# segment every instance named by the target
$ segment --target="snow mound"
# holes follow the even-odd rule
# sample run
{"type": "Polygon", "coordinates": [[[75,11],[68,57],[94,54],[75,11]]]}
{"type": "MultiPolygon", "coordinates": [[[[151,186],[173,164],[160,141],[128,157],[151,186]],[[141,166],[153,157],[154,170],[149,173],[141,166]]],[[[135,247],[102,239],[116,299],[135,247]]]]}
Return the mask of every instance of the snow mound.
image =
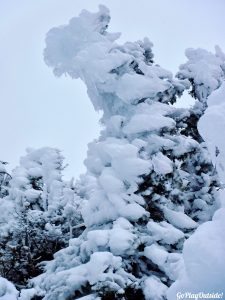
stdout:
{"type": "Polygon", "coordinates": [[[198,128],[206,142],[208,148],[214,164],[216,167],[220,177],[223,183],[225,183],[225,169],[224,165],[225,159],[225,142],[224,138],[222,138],[221,134],[225,129],[225,83],[223,83],[222,86],[211,95],[208,100],[208,107],[204,114],[201,118],[198,124],[198,128]]]}
{"type": "Polygon", "coordinates": [[[168,300],[175,300],[177,292],[185,292],[200,293],[198,292],[211,293],[216,292],[225,294],[225,284],[224,286],[225,278],[225,260],[223,259],[225,252],[225,210],[224,208],[217,211],[214,216],[213,221],[207,222],[200,226],[196,231],[184,244],[183,256],[185,268],[183,273],[176,282],[172,285],[168,291],[168,300]]]}
{"type": "Polygon", "coordinates": [[[14,285],[6,279],[1,277],[0,278],[0,300],[17,300],[18,298],[19,293],[16,289],[14,285]]]}

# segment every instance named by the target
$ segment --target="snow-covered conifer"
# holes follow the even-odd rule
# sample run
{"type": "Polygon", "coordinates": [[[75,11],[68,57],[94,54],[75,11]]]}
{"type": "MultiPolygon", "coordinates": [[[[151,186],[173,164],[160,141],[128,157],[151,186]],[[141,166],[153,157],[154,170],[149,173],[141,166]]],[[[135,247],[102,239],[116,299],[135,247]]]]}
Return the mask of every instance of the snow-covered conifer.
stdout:
{"type": "Polygon", "coordinates": [[[2,246],[0,251],[1,271],[1,275],[17,284],[23,284],[28,279],[40,273],[40,269],[36,266],[44,260],[48,260],[53,257],[53,253],[67,245],[69,238],[74,237],[74,232],[77,230],[72,228],[77,224],[79,199],[70,185],[62,180],[63,158],[59,150],[45,147],[37,150],[31,149],[27,149],[27,155],[21,158],[20,165],[13,171],[9,189],[9,195],[4,198],[4,203],[0,204],[1,208],[8,207],[6,215],[2,220],[1,233],[1,240],[2,246]],[[73,214],[73,219],[68,211],[68,207],[73,214]]]}
{"type": "Polygon", "coordinates": [[[5,165],[7,165],[7,162],[0,161],[0,198],[2,198],[8,195],[8,188],[9,182],[11,178],[11,176],[7,171],[5,165]]]}
{"type": "Polygon", "coordinates": [[[90,144],[86,161],[87,173],[82,182],[86,184],[82,191],[87,200],[82,211],[86,229],[79,238],[71,239],[68,247],[56,253],[53,261],[46,264],[46,272],[32,281],[34,289],[26,291],[47,300],[60,299],[128,299],[164,300],[168,286],[178,277],[183,242],[200,223],[210,219],[215,208],[215,190],[217,179],[206,148],[191,134],[183,133],[185,121],[190,115],[189,110],[176,108],[171,105],[190,85],[188,77],[176,81],[170,73],[153,62],[152,44],[146,37],[143,41],[129,42],[122,45],[115,42],[120,34],[107,32],[110,17],[108,9],[101,5],[97,14],[83,10],[79,16],[70,20],[69,24],[50,30],[46,39],[47,46],[44,53],[46,63],[53,68],[55,75],[67,74],[74,78],[80,78],[85,82],[89,96],[96,110],[103,110],[102,124],[103,129],[98,140],[90,144]]]}
{"type": "MultiPolygon", "coordinates": [[[[184,293],[187,291],[197,294],[203,292],[206,294],[218,292],[220,299],[225,293],[225,287],[224,283],[225,279],[225,261],[221,259],[224,255],[225,251],[225,191],[221,188],[220,193],[221,208],[215,212],[212,221],[206,222],[198,227],[194,234],[185,242],[183,252],[184,267],[178,278],[168,291],[167,296],[168,300],[175,300],[177,292],[184,293]]],[[[224,167],[225,155],[225,141],[221,138],[221,134],[225,129],[225,123],[224,119],[225,111],[225,81],[222,86],[210,96],[207,102],[208,107],[200,120],[198,125],[200,132],[204,138],[221,181],[224,187],[225,179],[225,171],[224,167]]]]}
{"type": "Polygon", "coordinates": [[[191,82],[192,88],[190,94],[192,95],[205,105],[208,97],[212,92],[220,87],[224,79],[225,65],[225,55],[219,47],[220,46],[215,46],[215,54],[200,48],[196,49],[188,48],[185,53],[188,60],[186,63],[181,65],[177,77],[181,79],[187,79],[191,82]]]}
{"type": "Polygon", "coordinates": [[[200,118],[203,114],[208,106],[207,101],[212,92],[220,87],[225,77],[225,55],[219,47],[220,46],[215,46],[215,54],[200,48],[196,49],[188,48],[185,53],[188,60],[186,63],[181,65],[177,77],[180,79],[188,79],[191,84],[191,89],[189,93],[195,100],[195,104],[190,110],[190,114],[184,120],[186,125],[182,133],[193,137],[200,142],[204,141],[199,134],[197,127],[197,124],[200,118]]]}

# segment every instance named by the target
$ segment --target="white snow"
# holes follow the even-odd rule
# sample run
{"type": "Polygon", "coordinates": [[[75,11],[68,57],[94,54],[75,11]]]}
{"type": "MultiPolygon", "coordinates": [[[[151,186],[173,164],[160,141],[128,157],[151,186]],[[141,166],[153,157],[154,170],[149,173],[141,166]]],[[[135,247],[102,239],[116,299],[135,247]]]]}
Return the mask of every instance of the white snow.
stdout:
{"type": "Polygon", "coordinates": [[[113,170],[112,168],[105,168],[99,178],[99,182],[102,188],[108,193],[120,193],[124,191],[124,185],[122,181],[120,179],[116,178],[116,174],[113,170]]]}
{"type": "Polygon", "coordinates": [[[6,170],[5,166],[1,161],[0,163],[0,172],[6,172],[6,170]]]}
{"type": "Polygon", "coordinates": [[[225,130],[225,83],[223,83],[222,86],[211,95],[208,100],[208,107],[205,113],[201,118],[198,124],[198,128],[206,142],[208,148],[214,164],[216,167],[222,182],[225,183],[225,168],[224,164],[225,160],[225,140],[223,137],[223,133],[225,130]],[[216,151],[218,148],[218,152],[216,151]]]}
{"type": "MultiPolygon", "coordinates": [[[[187,182],[181,188],[189,186],[186,173],[181,171],[181,162],[173,160],[178,156],[196,150],[197,154],[202,153],[198,142],[179,133],[176,120],[183,117],[188,117],[188,111],[176,110],[169,102],[190,86],[186,81],[174,81],[171,74],[157,65],[152,65],[151,43],[147,39],[122,45],[115,43],[120,34],[107,32],[110,16],[107,8],[100,6],[98,13],[91,13],[84,10],[79,16],[70,20],[68,24],[50,30],[46,39],[45,60],[57,76],[65,74],[73,78],[79,78],[86,84],[88,94],[96,110],[103,110],[103,115],[101,121],[104,126],[99,139],[90,144],[86,161],[87,173],[81,180],[85,202],[82,213],[86,229],[79,238],[71,240],[68,247],[56,253],[53,261],[46,264],[46,272],[31,281],[39,292],[46,294],[49,299],[66,299],[87,285],[93,285],[89,297],[94,298],[93,292],[103,287],[116,293],[123,293],[124,288],[132,284],[142,284],[146,300],[165,300],[166,279],[175,280],[180,276],[182,267],[182,258],[180,253],[170,253],[173,244],[181,242],[175,252],[182,250],[183,231],[196,229],[198,224],[185,214],[188,204],[180,198],[185,203],[179,207],[163,196],[152,193],[167,221],[156,223],[157,222],[140,223],[152,216],[147,210],[144,197],[139,192],[140,185],[145,178],[155,180],[156,174],[163,175],[175,172],[177,187],[169,188],[173,185],[169,180],[165,185],[171,196],[180,195],[179,185],[182,180],[187,182]],[[142,280],[134,277],[131,272],[125,271],[125,266],[132,268],[129,255],[140,254],[138,247],[144,240],[144,253],[141,253],[159,267],[166,278],[161,278],[144,274],[142,280]],[[168,150],[173,151],[171,160],[162,153],[168,150]],[[132,222],[140,221],[134,226],[132,222]]],[[[188,50],[186,54],[189,60],[180,70],[179,76],[185,79],[193,79],[200,97],[204,99],[221,84],[223,56],[218,50],[216,56],[203,50],[188,50]]],[[[53,175],[54,180],[50,188],[52,200],[60,198],[60,185],[53,175]]],[[[25,169],[35,168],[31,171],[38,174],[37,164],[33,163],[25,169]]],[[[151,187],[143,188],[145,195],[151,195],[151,187]]],[[[200,192],[208,199],[207,191],[207,187],[200,192]]],[[[201,175],[205,182],[210,182],[207,176],[201,175]]],[[[187,198],[193,192],[189,189],[187,198]]],[[[200,205],[200,201],[196,201],[195,206],[200,205]]],[[[195,163],[190,162],[190,169],[195,163]]]]}
{"type": "Polygon", "coordinates": [[[76,299],[79,300],[101,300],[99,296],[98,298],[97,296],[93,294],[91,295],[86,296],[76,299]]]}
{"type": "Polygon", "coordinates": [[[91,256],[89,261],[85,264],[80,265],[76,267],[72,267],[67,270],[58,271],[57,273],[51,273],[50,270],[47,271],[48,275],[47,277],[40,275],[31,281],[41,288],[48,287],[48,292],[50,295],[50,299],[66,299],[68,295],[70,295],[79,290],[88,283],[94,285],[101,281],[103,285],[107,282],[114,291],[120,290],[121,286],[125,287],[126,277],[126,273],[122,271],[121,267],[122,263],[121,257],[112,256],[114,255],[109,252],[94,252],[91,256]]]}
{"type": "Polygon", "coordinates": [[[20,295],[18,299],[21,300],[29,300],[31,299],[36,295],[37,291],[35,288],[27,288],[29,289],[25,289],[21,290],[20,295]]]}
{"type": "Polygon", "coordinates": [[[154,170],[156,173],[161,175],[165,175],[169,173],[173,172],[173,168],[172,166],[173,164],[171,160],[160,152],[153,156],[152,161],[154,170]]]}
{"type": "Polygon", "coordinates": [[[121,256],[129,254],[133,254],[135,251],[134,247],[133,246],[135,239],[137,239],[136,235],[135,235],[127,230],[119,227],[117,226],[118,227],[114,227],[110,235],[109,245],[111,252],[115,255],[121,256]]]}
{"type": "Polygon", "coordinates": [[[0,199],[1,203],[0,223],[1,224],[0,229],[0,236],[3,237],[3,238],[8,236],[10,232],[13,227],[14,221],[14,216],[13,218],[15,208],[13,203],[8,201],[7,199],[3,198],[4,199],[0,199]]]}
{"type": "Polygon", "coordinates": [[[6,279],[1,277],[0,278],[0,300],[17,300],[18,298],[19,293],[16,289],[14,285],[6,279]]]}
{"type": "Polygon", "coordinates": [[[91,253],[98,250],[98,248],[103,247],[107,247],[107,246],[109,242],[109,230],[93,230],[89,232],[88,233],[87,235],[88,245],[86,245],[86,250],[89,250],[91,253]]]}
{"type": "Polygon", "coordinates": [[[137,114],[133,116],[128,124],[123,128],[124,133],[129,134],[134,134],[143,132],[154,131],[158,132],[160,130],[165,127],[169,128],[173,128],[175,125],[175,121],[170,118],[155,114],[153,115],[147,114],[141,113],[143,114],[137,114]]]}
{"type": "Polygon", "coordinates": [[[155,78],[147,78],[141,75],[135,74],[126,74],[121,77],[119,82],[118,83],[116,91],[118,96],[124,101],[130,103],[128,102],[132,102],[135,100],[144,98],[149,97],[154,97],[158,92],[162,92],[166,90],[168,86],[155,76],[155,78]]]}
{"type": "Polygon", "coordinates": [[[184,238],[184,233],[180,230],[176,228],[170,224],[164,221],[159,223],[158,223],[151,221],[149,223],[148,221],[147,227],[152,236],[155,241],[159,241],[163,242],[167,244],[173,244],[177,242],[181,239],[184,238]]]}
{"type": "Polygon", "coordinates": [[[225,210],[224,208],[217,211],[212,221],[202,224],[196,231],[185,243],[183,253],[184,264],[185,268],[182,274],[176,282],[172,285],[168,291],[168,300],[174,300],[177,292],[189,292],[196,293],[200,292],[209,293],[216,292],[225,294],[225,284],[224,286],[225,278],[225,260],[223,259],[225,252],[225,210]]]}
{"type": "Polygon", "coordinates": [[[122,159],[116,159],[112,161],[112,165],[113,169],[117,172],[121,179],[129,180],[131,182],[137,178],[137,176],[141,175],[146,174],[150,171],[152,167],[150,162],[137,157],[133,158],[128,155],[126,158],[122,159]]]}
{"type": "Polygon", "coordinates": [[[100,253],[95,252],[91,257],[90,261],[87,266],[87,277],[90,284],[93,284],[97,282],[99,277],[104,277],[104,274],[105,270],[111,267],[111,269],[115,268],[119,268],[121,265],[121,261],[122,261],[120,257],[115,257],[111,254],[113,253],[105,252],[98,252],[100,253]]]}
{"type": "Polygon", "coordinates": [[[168,257],[168,252],[164,250],[164,248],[156,244],[153,244],[150,246],[145,247],[144,251],[144,255],[154,263],[158,265],[159,267],[163,267],[168,257]]]}
{"type": "Polygon", "coordinates": [[[197,223],[188,216],[182,212],[180,211],[175,211],[168,208],[164,208],[164,214],[166,219],[173,225],[178,228],[183,229],[193,229],[197,227],[197,223]]]}
{"type": "Polygon", "coordinates": [[[150,276],[152,277],[148,277],[144,282],[144,287],[143,289],[145,297],[145,300],[164,300],[165,298],[167,287],[167,286],[162,283],[156,276],[150,276]]]}
{"type": "Polygon", "coordinates": [[[216,55],[201,48],[195,49],[190,48],[186,50],[186,57],[188,58],[188,62],[180,66],[180,70],[178,74],[178,78],[184,78],[193,79],[196,86],[195,88],[197,93],[200,100],[204,100],[215,90],[220,86],[222,82],[222,78],[224,77],[224,70],[225,62],[224,55],[221,50],[217,47],[216,50],[216,55]]]}
{"type": "MultiPolygon", "coordinates": [[[[167,294],[168,300],[174,300],[178,292],[184,293],[187,292],[197,293],[201,292],[208,293],[219,293],[221,300],[225,294],[225,260],[223,259],[225,255],[225,211],[224,207],[225,203],[224,191],[220,191],[221,203],[219,204],[223,207],[216,211],[212,221],[207,222],[199,226],[193,235],[185,242],[183,251],[184,267],[177,280],[169,289],[167,294]]],[[[209,150],[210,154],[218,172],[221,180],[224,184],[225,180],[224,164],[225,162],[225,144],[223,136],[223,132],[225,131],[225,124],[224,120],[225,112],[225,83],[209,97],[208,102],[209,107],[207,108],[205,113],[201,118],[198,124],[199,130],[205,140],[209,150]],[[219,151],[215,151],[217,146],[219,151]]]]}
{"type": "Polygon", "coordinates": [[[122,217],[113,222],[113,227],[110,229],[93,230],[88,232],[87,237],[87,241],[82,244],[81,250],[83,253],[87,253],[89,255],[97,251],[103,251],[110,250],[114,255],[119,256],[125,256],[129,254],[133,254],[135,251],[134,245],[137,240],[137,236],[133,232],[133,225],[126,219],[122,217]]]}

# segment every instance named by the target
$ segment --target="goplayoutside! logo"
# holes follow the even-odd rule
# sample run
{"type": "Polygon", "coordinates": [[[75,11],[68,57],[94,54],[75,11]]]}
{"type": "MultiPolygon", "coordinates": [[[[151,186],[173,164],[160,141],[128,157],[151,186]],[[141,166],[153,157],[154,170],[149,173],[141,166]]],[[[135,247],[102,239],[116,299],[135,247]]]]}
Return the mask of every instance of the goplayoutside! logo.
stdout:
{"type": "Polygon", "coordinates": [[[178,292],[176,296],[177,296],[177,300],[194,299],[194,300],[203,299],[224,299],[223,296],[223,292],[209,293],[200,292],[198,293],[184,292],[186,293],[178,292]]]}

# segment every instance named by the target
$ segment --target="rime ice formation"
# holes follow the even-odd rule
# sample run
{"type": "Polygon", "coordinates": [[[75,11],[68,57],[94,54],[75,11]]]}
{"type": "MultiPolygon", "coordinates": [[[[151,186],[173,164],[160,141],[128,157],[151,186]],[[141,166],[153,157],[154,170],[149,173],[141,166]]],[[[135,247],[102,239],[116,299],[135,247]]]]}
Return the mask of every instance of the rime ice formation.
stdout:
{"type": "MultiPolygon", "coordinates": [[[[16,299],[25,300],[41,299],[48,300],[67,300],[71,299],[90,300],[164,300],[167,296],[174,300],[177,289],[194,288],[192,284],[209,287],[219,287],[224,278],[211,280],[209,275],[222,272],[224,264],[216,262],[216,253],[221,257],[224,252],[223,209],[217,211],[212,220],[212,216],[219,205],[217,189],[221,187],[215,165],[220,163],[219,174],[223,172],[222,160],[224,151],[218,139],[216,143],[209,141],[214,133],[212,128],[202,124],[216,115],[218,128],[223,123],[221,114],[215,114],[216,108],[207,108],[212,93],[223,85],[225,66],[225,56],[218,46],[214,54],[202,49],[190,49],[186,50],[187,62],[181,66],[176,80],[172,74],[154,62],[153,45],[148,38],[134,42],[118,43],[119,33],[110,33],[108,29],[110,18],[109,10],[101,5],[97,14],[83,10],[79,16],[70,20],[68,24],[50,30],[47,35],[44,59],[56,76],[68,75],[74,79],[80,78],[87,86],[87,91],[95,109],[104,112],[101,121],[103,128],[99,138],[90,144],[85,162],[87,171],[76,186],[62,180],[63,158],[59,150],[48,147],[36,150],[28,149],[27,155],[21,159],[20,166],[16,168],[1,200],[0,231],[0,243],[5,246],[0,248],[0,271],[20,289],[30,279],[27,288],[21,290],[19,298],[16,289],[5,279],[0,278],[0,299],[7,299],[9,293],[16,299]],[[194,106],[187,109],[172,106],[186,89],[195,100],[194,106]],[[211,247],[205,247],[211,237],[215,237],[211,247]],[[214,248],[216,252],[208,259],[214,248]],[[198,245],[200,239],[205,243],[198,245]]],[[[0,172],[5,167],[0,165],[0,172]]]]}
{"type": "MultiPolygon", "coordinates": [[[[115,43],[120,34],[107,32],[110,19],[109,10],[101,5],[97,14],[83,10],[79,16],[70,20],[69,24],[51,29],[46,37],[45,61],[53,70],[56,76],[66,74],[74,78],[80,78],[85,82],[89,96],[96,110],[103,110],[102,123],[104,127],[98,140],[90,144],[86,161],[87,173],[82,180],[83,195],[87,200],[82,211],[86,229],[80,237],[70,240],[69,247],[56,253],[53,260],[45,265],[45,273],[32,280],[33,288],[23,292],[25,297],[27,292],[48,299],[101,299],[164,299],[168,287],[178,277],[182,263],[181,254],[184,240],[203,222],[210,220],[216,207],[215,188],[218,184],[217,176],[209,157],[208,152],[197,129],[197,123],[193,124],[194,132],[190,123],[193,114],[188,110],[175,108],[171,104],[194,82],[196,86],[201,85],[200,79],[191,74],[196,71],[188,63],[182,67],[177,80],[170,73],[153,62],[152,44],[146,37],[143,41],[129,42],[122,45],[115,43]]],[[[197,63],[194,55],[189,49],[187,57],[197,63]]],[[[212,58],[212,65],[219,65],[212,58]]],[[[217,88],[216,80],[213,84],[213,89],[217,88]]],[[[223,75],[217,71],[215,77],[223,75]]],[[[203,90],[198,89],[198,95],[203,90]]]]}

